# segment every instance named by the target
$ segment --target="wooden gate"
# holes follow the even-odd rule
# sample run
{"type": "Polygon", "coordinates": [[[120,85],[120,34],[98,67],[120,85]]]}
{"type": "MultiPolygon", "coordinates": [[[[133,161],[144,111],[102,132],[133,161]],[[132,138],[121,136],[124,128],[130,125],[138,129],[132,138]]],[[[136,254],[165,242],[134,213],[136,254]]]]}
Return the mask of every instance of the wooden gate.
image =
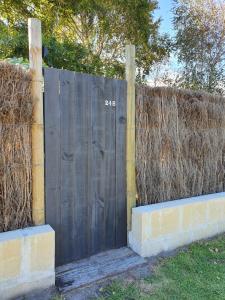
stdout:
{"type": "Polygon", "coordinates": [[[126,81],[93,76],[64,70],[51,69],[45,68],[44,73],[45,84],[44,93],[45,127],[45,148],[46,222],[52,226],[56,233],[56,265],[60,265],[89,256],[108,249],[116,248],[126,245],[127,228],[126,221],[126,187],[125,164],[126,100],[126,81]]]}

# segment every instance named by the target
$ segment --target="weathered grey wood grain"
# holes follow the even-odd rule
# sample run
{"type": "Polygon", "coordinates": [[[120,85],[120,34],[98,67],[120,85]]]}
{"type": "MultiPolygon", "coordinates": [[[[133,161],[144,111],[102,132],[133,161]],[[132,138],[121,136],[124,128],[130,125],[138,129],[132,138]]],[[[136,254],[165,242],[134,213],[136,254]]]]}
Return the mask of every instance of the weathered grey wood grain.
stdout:
{"type": "Polygon", "coordinates": [[[56,285],[60,292],[66,292],[73,289],[82,287],[87,286],[94,282],[101,280],[108,277],[111,277],[135,267],[140,266],[147,263],[147,260],[139,256],[129,249],[124,247],[119,249],[108,251],[91,257],[72,264],[66,265],[56,270],[56,285]]]}
{"type": "Polygon", "coordinates": [[[104,105],[104,94],[101,93],[104,91],[104,78],[99,78],[94,76],[90,76],[89,79],[91,83],[90,87],[92,91],[91,96],[91,101],[90,105],[91,109],[91,122],[90,124],[91,128],[90,149],[90,160],[89,164],[90,168],[90,199],[92,199],[92,213],[91,220],[92,218],[91,229],[91,244],[92,254],[97,253],[105,249],[104,243],[105,235],[105,230],[104,226],[105,220],[104,210],[106,199],[101,189],[104,184],[103,179],[104,175],[105,157],[105,142],[104,144],[105,134],[104,105]]]}
{"type": "Polygon", "coordinates": [[[76,247],[77,242],[75,233],[76,231],[76,223],[75,214],[76,204],[74,184],[76,174],[75,163],[75,115],[75,105],[74,96],[75,92],[74,77],[74,72],[63,70],[60,73],[60,87],[61,109],[61,134],[60,138],[61,144],[61,171],[60,175],[61,181],[61,233],[63,241],[60,244],[64,258],[64,263],[75,259],[76,247]]]}
{"type": "Polygon", "coordinates": [[[60,249],[61,237],[61,209],[60,186],[60,172],[61,174],[60,165],[61,146],[60,133],[60,107],[59,84],[59,70],[55,69],[44,68],[45,88],[44,94],[45,128],[45,194],[46,202],[45,206],[46,214],[46,222],[51,225],[53,229],[57,231],[56,238],[56,261],[60,261],[61,253],[60,249]]]}
{"type": "Polygon", "coordinates": [[[115,89],[116,94],[115,99],[116,97],[116,198],[115,196],[116,202],[116,243],[117,247],[126,245],[127,241],[127,218],[126,195],[126,149],[125,145],[126,135],[126,103],[127,91],[126,82],[122,81],[117,81],[117,89],[115,89]]]}
{"type": "MultiPolygon", "coordinates": [[[[106,230],[105,239],[105,249],[111,249],[116,247],[115,241],[116,229],[115,225],[116,223],[116,185],[115,187],[116,179],[116,134],[115,136],[116,130],[115,116],[116,114],[116,107],[113,105],[105,106],[105,143],[106,147],[105,174],[105,181],[104,185],[106,202],[105,207],[105,232],[106,230]]],[[[105,98],[109,101],[116,101],[115,97],[116,81],[111,79],[105,79],[105,88],[104,86],[105,98]]]]}
{"type": "Polygon", "coordinates": [[[75,171],[76,171],[74,184],[76,209],[75,210],[76,228],[75,233],[77,242],[76,245],[76,257],[80,258],[88,256],[90,251],[90,236],[91,232],[90,223],[90,216],[91,212],[90,203],[88,195],[88,187],[89,183],[88,176],[88,166],[89,162],[88,157],[89,137],[88,139],[89,131],[89,121],[90,117],[89,113],[90,99],[90,91],[89,84],[86,74],[81,74],[75,73],[74,81],[75,87],[75,171]],[[87,97],[84,100],[84,95],[87,97]]]}
{"type": "Polygon", "coordinates": [[[125,163],[125,127],[126,103],[125,99],[126,83],[122,81],[99,77],[62,70],[48,69],[45,78],[48,82],[45,86],[45,96],[46,100],[45,111],[46,127],[45,131],[46,137],[46,185],[47,189],[46,196],[47,222],[53,225],[56,232],[56,264],[60,265],[89,256],[102,251],[126,245],[126,230],[125,163]],[[113,101],[119,106],[114,106],[113,101]],[[105,105],[106,100],[109,104],[105,105]]]}

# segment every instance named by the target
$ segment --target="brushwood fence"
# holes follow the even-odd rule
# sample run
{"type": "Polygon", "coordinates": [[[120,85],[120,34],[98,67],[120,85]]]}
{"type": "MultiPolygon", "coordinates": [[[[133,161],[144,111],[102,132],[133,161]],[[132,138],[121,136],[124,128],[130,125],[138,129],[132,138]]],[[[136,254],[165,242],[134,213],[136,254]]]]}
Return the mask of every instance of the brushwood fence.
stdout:
{"type": "MultiPolygon", "coordinates": [[[[138,198],[138,205],[160,202],[199,195],[224,191],[225,163],[225,98],[211,95],[206,93],[168,88],[151,88],[147,86],[136,86],[136,175],[138,198]]],[[[30,73],[12,65],[0,63],[0,194],[0,232],[28,226],[32,224],[32,218],[31,203],[32,199],[31,156],[31,134],[32,112],[31,81],[30,73]]],[[[120,96],[125,104],[125,95],[122,91],[120,96]]]]}
{"type": "Polygon", "coordinates": [[[201,92],[195,92],[170,88],[152,88],[145,86],[137,86],[136,93],[136,163],[138,199],[138,204],[143,205],[199,195],[224,191],[225,185],[224,176],[225,172],[225,98],[215,96],[201,92]]]}
{"type": "Polygon", "coordinates": [[[0,232],[24,227],[32,224],[31,201],[32,194],[31,189],[31,129],[32,109],[31,86],[31,77],[29,72],[25,71],[18,67],[4,63],[0,63],[0,152],[0,232]]]}

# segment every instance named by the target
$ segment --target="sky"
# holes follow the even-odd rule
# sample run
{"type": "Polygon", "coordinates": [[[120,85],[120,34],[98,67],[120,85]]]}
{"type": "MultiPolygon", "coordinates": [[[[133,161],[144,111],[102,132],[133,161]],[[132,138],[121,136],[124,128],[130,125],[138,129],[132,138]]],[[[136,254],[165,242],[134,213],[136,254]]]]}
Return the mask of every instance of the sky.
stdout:
{"type": "Polygon", "coordinates": [[[160,32],[163,33],[167,33],[171,35],[173,35],[172,16],[171,10],[172,8],[172,4],[173,0],[158,0],[159,5],[159,9],[155,12],[155,17],[157,18],[161,17],[162,21],[160,28],[160,32]]]}
{"type": "MultiPolygon", "coordinates": [[[[175,35],[172,22],[173,15],[171,11],[173,6],[173,0],[158,0],[158,3],[159,9],[156,10],[154,16],[156,19],[161,18],[160,32],[161,34],[165,34],[166,33],[172,37],[175,35]]],[[[171,74],[173,73],[176,74],[177,70],[178,72],[180,66],[175,55],[172,54],[170,58],[170,62],[171,74]]],[[[151,82],[152,78],[151,73],[148,78],[149,82],[151,82]]]]}

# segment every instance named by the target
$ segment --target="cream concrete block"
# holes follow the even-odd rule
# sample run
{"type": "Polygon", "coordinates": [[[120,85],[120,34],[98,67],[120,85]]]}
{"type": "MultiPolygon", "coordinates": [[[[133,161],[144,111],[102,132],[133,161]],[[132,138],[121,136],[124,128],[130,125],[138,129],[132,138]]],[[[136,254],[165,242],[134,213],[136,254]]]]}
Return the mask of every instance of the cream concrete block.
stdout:
{"type": "Polygon", "coordinates": [[[152,238],[156,238],[160,236],[161,234],[161,211],[159,210],[158,210],[151,212],[149,215],[149,216],[151,219],[151,236],[152,238]]]}
{"type": "Polygon", "coordinates": [[[217,205],[218,206],[219,206],[221,213],[221,219],[224,220],[225,218],[225,199],[219,199],[216,201],[217,205]]]}
{"type": "Polygon", "coordinates": [[[209,238],[219,233],[219,231],[218,224],[216,223],[212,224],[207,224],[204,226],[200,227],[193,231],[192,236],[193,234],[193,241],[201,240],[207,238],[209,238]]]}
{"type": "Polygon", "coordinates": [[[210,236],[210,235],[208,231],[209,231],[209,227],[208,229],[205,225],[205,227],[200,227],[195,230],[194,229],[192,233],[193,237],[193,241],[197,241],[203,239],[207,237],[207,233],[209,238],[210,236]]]}
{"type": "Polygon", "coordinates": [[[173,234],[179,231],[180,229],[180,212],[179,208],[167,208],[157,211],[151,213],[151,220],[152,238],[157,238],[164,235],[173,234]]]}
{"type": "Polygon", "coordinates": [[[218,193],[216,194],[206,195],[162,203],[135,208],[133,209],[132,224],[132,229],[129,235],[129,241],[132,249],[142,256],[149,256],[156,255],[162,252],[171,250],[191,243],[192,242],[213,236],[220,233],[225,232],[225,193],[218,193]]]}
{"type": "Polygon", "coordinates": [[[179,207],[172,207],[174,208],[170,208],[162,209],[161,211],[160,230],[160,235],[163,236],[170,234],[174,234],[178,232],[180,229],[180,212],[179,207]]]}
{"type": "Polygon", "coordinates": [[[29,240],[31,252],[30,261],[30,271],[33,272],[39,271],[43,271],[54,268],[54,250],[55,252],[54,245],[54,232],[50,232],[39,235],[35,235],[29,238],[29,240]]]}
{"type": "Polygon", "coordinates": [[[141,249],[140,247],[140,252],[137,252],[140,256],[145,257],[155,256],[164,251],[164,244],[163,240],[159,239],[152,239],[148,240],[143,243],[141,249]]]}
{"type": "Polygon", "coordinates": [[[221,217],[223,221],[225,218],[225,199],[222,200],[222,198],[220,202],[221,208],[221,212],[222,216],[221,217]]]}
{"type": "Polygon", "coordinates": [[[193,240],[193,237],[192,232],[185,232],[183,233],[176,234],[173,236],[167,237],[164,241],[164,251],[170,251],[183,246],[186,245],[190,244],[193,240]]]}
{"type": "Polygon", "coordinates": [[[182,211],[183,211],[182,216],[182,223],[183,229],[184,231],[188,231],[201,225],[206,223],[207,216],[206,211],[207,213],[207,207],[206,203],[202,202],[198,203],[194,203],[187,205],[183,206],[182,211]]]}
{"type": "Polygon", "coordinates": [[[208,221],[211,223],[219,222],[224,219],[225,219],[225,201],[221,200],[217,200],[213,201],[210,201],[208,204],[208,221]]]}
{"type": "Polygon", "coordinates": [[[167,237],[169,238],[165,238],[163,241],[163,252],[165,252],[173,250],[176,248],[181,246],[182,245],[180,240],[178,238],[174,237],[167,237]]]}
{"type": "Polygon", "coordinates": [[[138,213],[133,212],[132,215],[132,235],[133,239],[138,240],[141,242],[142,240],[143,231],[142,224],[142,219],[143,215],[138,213]]]}
{"type": "Polygon", "coordinates": [[[151,239],[144,242],[141,247],[137,248],[140,251],[136,251],[132,248],[138,254],[143,257],[148,257],[155,256],[161,253],[174,250],[175,249],[191,243],[192,241],[192,235],[188,232],[184,234],[176,234],[161,238],[151,239]]]}
{"type": "Polygon", "coordinates": [[[181,247],[185,245],[187,245],[193,242],[193,232],[191,231],[187,232],[183,232],[179,234],[181,235],[178,236],[179,243],[179,247],[181,247]]]}
{"type": "Polygon", "coordinates": [[[32,291],[38,289],[44,289],[54,285],[55,279],[55,271],[54,267],[55,251],[54,230],[48,225],[42,225],[8,232],[0,233],[0,295],[5,295],[2,299],[6,300],[23,296],[32,291]]]}
{"type": "Polygon", "coordinates": [[[220,233],[225,232],[225,219],[222,221],[218,222],[218,233],[220,233]]]}
{"type": "Polygon", "coordinates": [[[4,242],[0,242],[0,284],[2,283],[1,282],[9,279],[12,278],[18,277],[20,274],[21,265],[22,251],[21,247],[22,243],[20,239],[17,239],[13,240],[7,240],[4,242]]]}
{"type": "Polygon", "coordinates": [[[140,241],[144,241],[146,239],[150,238],[151,234],[151,220],[149,214],[145,214],[145,213],[142,214],[133,212],[132,215],[132,234],[133,238],[140,241]]]}
{"type": "Polygon", "coordinates": [[[12,284],[8,286],[1,288],[0,286],[0,293],[5,296],[2,298],[0,297],[1,300],[16,300],[20,299],[21,300],[26,300],[24,299],[31,300],[29,299],[35,300],[34,296],[32,295],[34,291],[44,290],[49,288],[50,287],[54,286],[54,281],[52,277],[53,276],[49,276],[44,278],[40,276],[39,278],[37,277],[35,281],[31,279],[28,281],[21,280],[21,282],[18,280],[17,284],[12,284]],[[29,297],[28,294],[33,296],[29,297]]]}
{"type": "Polygon", "coordinates": [[[204,238],[212,237],[218,234],[225,231],[225,227],[224,225],[224,230],[223,230],[220,232],[219,223],[216,223],[212,224],[207,224],[206,232],[206,236],[204,238]]]}
{"type": "Polygon", "coordinates": [[[147,213],[145,213],[144,215],[143,213],[142,222],[142,240],[144,241],[149,239],[150,237],[151,239],[152,234],[151,217],[152,216],[147,213]]]}
{"type": "Polygon", "coordinates": [[[192,215],[193,209],[192,205],[187,205],[189,206],[184,206],[182,209],[182,224],[183,230],[187,231],[190,230],[190,229],[192,225],[192,215]]]}
{"type": "Polygon", "coordinates": [[[129,247],[133,249],[134,252],[139,253],[137,254],[141,255],[140,253],[142,252],[141,248],[142,249],[143,242],[139,240],[136,240],[136,237],[135,237],[133,232],[131,230],[128,234],[128,243],[129,247]]]}

